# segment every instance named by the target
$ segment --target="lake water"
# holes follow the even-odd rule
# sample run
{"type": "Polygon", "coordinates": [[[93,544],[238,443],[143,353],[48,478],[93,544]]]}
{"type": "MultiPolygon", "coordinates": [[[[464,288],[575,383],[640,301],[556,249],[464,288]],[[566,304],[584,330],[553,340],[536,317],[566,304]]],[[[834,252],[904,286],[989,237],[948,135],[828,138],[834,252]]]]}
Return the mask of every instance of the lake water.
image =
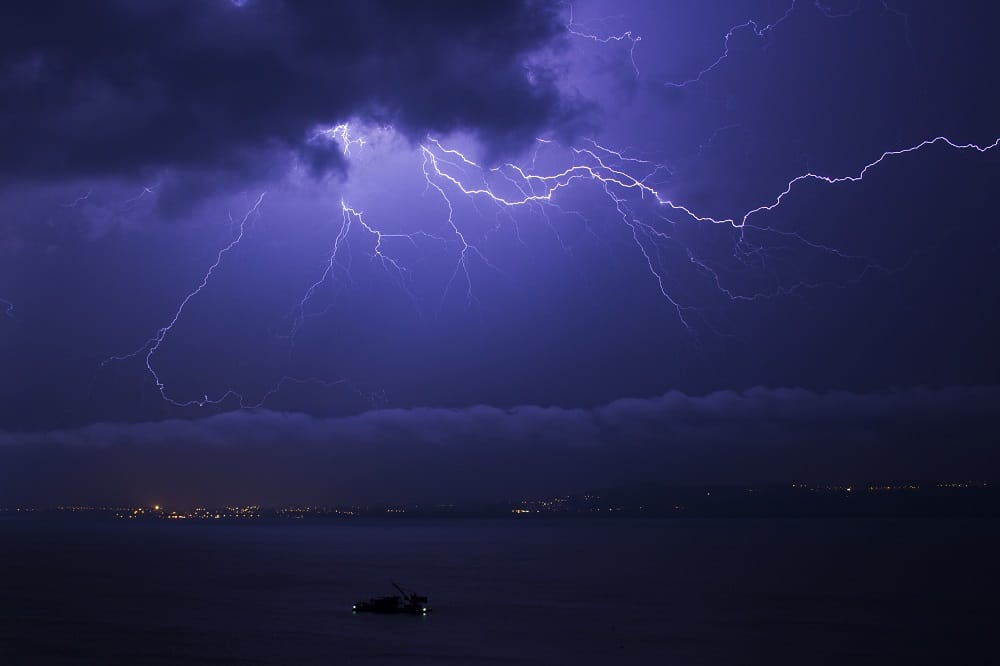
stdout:
{"type": "Polygon", "coordinates": [[[402,519],[321,523],[178,524],[75,520],[0,519],[0,663],[5,664],[759,664],[996,664],[1000,630],[1000,522],[995,520],[833,519],[809,520],[414,520],[402,519]],[[355,600],[392,593],[390,578],[429,596],[434,611],[426,617],[353,615],[350,609],[355,600]]]}

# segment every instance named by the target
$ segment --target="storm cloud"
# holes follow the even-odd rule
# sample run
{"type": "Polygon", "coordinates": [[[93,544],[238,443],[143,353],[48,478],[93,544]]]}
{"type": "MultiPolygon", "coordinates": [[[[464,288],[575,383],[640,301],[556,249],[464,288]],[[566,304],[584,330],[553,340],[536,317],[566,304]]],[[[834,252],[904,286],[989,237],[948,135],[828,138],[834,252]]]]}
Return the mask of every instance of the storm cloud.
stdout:
{"type": "Polygon", "coordinates": [[[591,409],[522,406],[508,410],[484,405],[461,409],[428,408],[379,410],[345,418],[315,418],[299,413],[233,412],[191,421],[178,420],[131,424],[96,424],[79,429],[32,434],[0,433],[0,502],[161,502],[183,503],[325,501],[329,502],[493,500],[535,494],[587,491],[626,482],[653,481],[681,484],[782,483],[799,480],[836,482],[894,478],[952,478],[974,469],[986,478],[999,470],[994,444],[1000,432],[996,416],[1000,386],[971,388],[917,389],[869,394],[757,388],[742,392],[722,391],[696,397],[674,391],[655,398],[620,400],[591,409]]]}
{"type": "Polygon", "coordinates": [[[320,173],[344,166],[338,145],[313,140],[314,128],[357,118],[388,125],[415,138],[430,132],[469,131],[494,153],[522,144],[550,127],[564,127],[577,110],[535,56],[556,47],[565,30],[557,4],[532,0],[499,3],[375,1],[371,2],[185,1],[145,4],[128,1],[20,3],[7,7],[0,29],[0,94],[5,99],[0,115],[0,175],[7,180],[89,176],[134,177],[145,170],[195,170],[203,180],[209,175],[263,173],[275,165],[261,156],[292,153],[320,173]]]}
{"type": "Polygon", "coordinates": [[[7,3],[0,30],[0,502],[331,502],[482,498],[573,492],[647,480],[680,484],[995,477],[1000,349],[998,188],[998,97],[984,82],[1000,77],[991,34],[1000,19],[994,4],[955,8],[927,2],[630,2],[572,2],[559,2],[203,0],[74,2],[7,3]],[[323,129],[346,121],[368,142],[350,153],[323,129]],[[719,221],[754,212],[752,225],[712,224],[656,202],[664,198],[719,221]],[[601,183],[574,169],[598,159],[628,176],[601,183]],[[237,410],[237,394],[269,411],[237,410]],[[430,146],[443,171],[432,170],[420,146],[430,146]],[[534,199],[509,207],[489,195],[534,199]]]}

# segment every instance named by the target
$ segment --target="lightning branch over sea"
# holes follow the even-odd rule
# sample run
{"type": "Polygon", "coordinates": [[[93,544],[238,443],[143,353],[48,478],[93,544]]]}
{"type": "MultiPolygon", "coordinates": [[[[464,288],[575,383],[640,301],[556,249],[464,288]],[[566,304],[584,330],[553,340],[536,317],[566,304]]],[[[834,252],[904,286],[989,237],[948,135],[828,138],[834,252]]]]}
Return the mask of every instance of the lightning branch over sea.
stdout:
{"type": "MultiPolygon", "coordinates": [[[[737,250],[755,250],[747,244],[746,231],[751,230],[767,235],[778,235],[793,239],[803,246],[829,254],[843,260],[861,262],[861,269],[857,276],[847,282],[853,283],[873,270],[888,270],[869,258],[843,252],[832,246],[811,240],[796,232],[781,230],[751,221],[776,210],[802,182],[815,181],[829,185],[861,182],[870,171],[886,161],[939,144],[955,150],[983,153],[997,148],[1000,138],[989,144],[960,143],[941,135],[907,147],[885,151],[853,174],[833,176],[810,172],[798,175],[788,181],[786,187],[769,202],[730,217],[718,217],[699,212],[648,184],[649,173],[638,173],[628,170],[634,165],[645,166],[649,172],[665,168],[643,160],[624,157],[620,152],[589,140],[589,146],[569,148],[574,160],[562,170],[540,175],[513,163],[486,170],[457,150],[443,148],[439,142],[432,140],[422,146],[425,176],[441,181],[434,186],[449,203],[449,223],[455,226],[452,217],[453,206],[444,189],[445,184],[459,194],[472,198],[480,197],[506,210],[535,204],[554,205],[559,192],[578,182],[594,182],[601,188],[628,231],[663,296],[676,310],[682,322],[687,326],[685,312],[696,309],[696,305],[680,303],[666,288],[666,268],[656,260],[655,244],[673,239],[669,229],[658,228],[656,223],[665,221],[668,227],[681,221],[729,226],[737,233],[737,250]],[[500,174],[507,181],[515,184],[518,195],[501,194],[483,178],[475,184],[466,184],[461,175],[448,170],[456,162],[443,159],[442,155],[457,157],[463,166],[477,168],[484,174],[500,174]],[[628,195],[653,202],[673,216],[653,221],[642,220],[633,210],[628,195]]],[[[831,281],[816,283],[804,282],[778,287],[771,293],[762,292],[739,294],[721,284],[719,275],[689,249],[687,253],[691,262],[711,274],[720,291],[733,300],[752,300],[785,294],[804,288],[839,285],[831,281]]],[[[467,280],[471,280],[466,262],[468,246],[463,236],[463,250],[459,264],[467,280]]],[[[477,248],[475,254],[486,259],[477,248]]]]}
{"type": "Polygon", "coordinates": [[[205,289],[214,272],[219,268],[226,254],[239,245],[245,234],[247,222],[259,209],[264,200],[266,193],[262,192],[240,222],[236,236],[217,253],[214,263],[209,267],[198,286],[183,298],[170,321],[140,347],[133,352],[109,357],[102,362],[102,367],[113,362],[123,361],[143,355],[146,368],[162,398],[175,406],[182,407],[216,405],[234,397],[238,399],[241,406],[245,404],[242,396],[233,390],[228,390],[219,396],[211,399],[206,393],[201,399],[178,400],[171,398],[163,381],[154,366],[153,357],[180,318],[189,302],[205,289]]]}
{"type": "MultiPolygon", "coordinates": [[[[242,409],[259,409],[287,385],[305,385],[321,387],[325,389],[347,388],[374,405],[382,398],[381,392],[365,393],[345,379],[330,380],[314,377],[282,376],[256,400],[250,400],[241,392],[231,388],[213,396],[206,393],[199,398],[179,399],[172,396],[154,363],[154,356],[177,324],[189,303],[207,287],[213,275],[221,266],[225,257],[243,241],[249,221],[258,214],[267,193],[262,192],[236,226],[234,238],[217,252],[215,260],[205,272],[199,284],[182,299],[169,322],[161,328],[139,348],[127,354],[110,356],[101,362],[101,367],[142,356],[146,370],[162,399],[174,406],[179,408],[219,406],[232,400],[242,409]]],[[[339,244],[349,227],[348,212],[354,214],[367,229],[360,214],[344,206],[345,224],[330,260],[332,267],[339,244]]],[[[327,277],[326,273],[312,286],[302,302],[302,308],[314,289],[327,277]]],[[[351,142],[346,133],[348,127],[344,125],[342,137],[345,142],[351,142]]],[[[140,196],[153,193],[151,188],[145,188],[140,196]]],[[[383,257],[384,261],[394,263],[391,258],[383,257]]]]}
{"type": "Polygon", "coordinates": [[[548,206],[563,211],[558,200],[562,191],[591,182],[607,197],[611,209],[624,226],[663,298],[675,309],[682,324],[691,331],[690,314],[698,312],[698,303],[683,302],[668,286],[671,267],[663,263],[659,250],[661,244],[675,242],[672,227],[679,223],[710,224],[734,230],[733,257],[742,258],[766,253],[766,245],[752,243],[746,235],[749,230],[763,236],[777,237],[857,266],[852,276],[844,280],[799,281],[776,285],[772,290],[743,292],[726,283],[712,263],[689,248],[682,248],[689,262],[709,277],[719,292],[733,301],[750,301],[790,294],[800,290],[851,285],[873,272],[894,272],[867,256],[849,253],[808,238],[797,232],[780,229],[756,221],[779,208],[806,180],[831,186],[859,182],[873,169],[890,160],[937,145],[961,151],[987,152],[997,147],[999,139],[990,144],[960,143],[941,135],[901,149],[887,150],[852,174],[835,176],[811,172],[794,176],[772,200],[736,215],[722,217],[706,214],[670,197],[649,181],[655,173],[670,170],[664,165],[633,157],[591,140],[567,149],[572,161],[560,170],[540,174],[534,167],[541,149],[559,149],[553,140],[539,139],[530,164],[505,163],[495,167],[483,166],[461,151],[430,137],[419,146],[421,171],[429,190],[438,193],[444,205],[447,237],[421,229],[407,234],[382,232],[359,211],[342,202],[343,221],[321,276],[308,287],[298,306],[292,332],[299,330],[307,317],[307,305],[321,285],[339,273],[350,282],[350,265],[339,260],[343,245],[354,224],[376,241],[371,256],[405,288],[409,268],[382,246],[385,239],[401,239],[414,244],[419,236],[455,246],[454,265],[444,290],[446,294],[459,279],[464,286],[467,303],[475,302],[473,262],[500,272],[482,243],[483,231],[468,231],[469,222],[456,219],[455,196],[481,200],[509,214],[518,209],[538,210],[548,206]],[[636,211],[635,203],[650,202],[667,214],[645,218],[636,211]]]}
{"type": "Polygon", "coordinates": [[[416,246],[416,239],[421,237],[447,243],[446,239],[421,231],[410,234],[386,233],[368,224],[365,220],[363,211],[356,210],[342,200],[340,204],[342,216],[342,223],[326,260],[324,270],[316,281],[309,285],[296,307],[290,332],[288,336],[294,346],[295,336],[307,319],[321,315],[329,311],[329,306],[315,312],[308,311],[309,304],[322,286],[339,274],[348,282],[352,282],[350,260],[342,260],[343,250],[353,226],[357,225],[362,231],[375,241],[369,257],[372,262],[376,261],[388,272],[393,274],[399,287],[414,301],[415,297],[408,287],[409,269],[385,251],[383,245],[385,241],[401,240],[416,246]]]}
{"type": "MultiPolygon", "coordinates": [[[[793,241],[801,246],[859,266],[848,280],[799,281],[778,285],[772,290],[744,292],[724,283],[717,267],[690,248],[682,248],[688,262],[706,275],[720,294],[733,301],[751,301],[791,294],[798,290],[854,285],[873,272],[892,272],[867,256],[850,254],[791,231],[774,228],[756,220],[776,211],[806,180],[829,186],[861,182],[871,171],[887,162],[937,145],[960,151],[988,152],[1000,146],[1000,137],[989,144],[961,143],[940,135],[900,149],[887,150],[852,174],[835,176],[809,172],[795,176],[768,202],[732,216],[711,216],[675,200],[649,182],[651,175],[666,168],[648,160],[626,156],[622,152],[590,140],[566,150],[572,159],[560,170],[539,173],[536,169],[537,149],[528,165],[509,163],[487,168],[460,151],[430,137],[419,146],[420,169],[429,191],[436,192],[444,205],[445,235],[422,229],[406,233],[386,233],[365,218],[364,213],[341,200],[341,223],[321,273],[306,289],[296,308],[289,336],[291,342],[308,319],[328,312],[329,307],[310,312],[309,304],[323,285],[338,278],[351,284],[351,261],[344,251],[349,234],[363,234],[372,240],[368,258],[393,277],[402,290],[416,300],[408,285],[410,268],[386,248],[389,242],[403,242],[415,247],[417,239],[426,239],[454,248],[453,266],[442,297],[461,279],[469,305],[477,300],[474,290],[473,261],[499,272],[482,243],[483,231],[468,232],[469,222],[456,219],[454,197],[481,200],[507,213],[522,209],[535,212],[548,206],[561,211],[559,196],[573,187],[592,184],[607,198],[610,210],[621,223],[658,290],[687,330],[694,332],[692,317],[699,313],[699,304],[682,300],[669,288],[671,267],[662,260],[661,245],[677,242],[672,230],[676,224],[691,223],[730,229],[734,236],[733,257],[738,259],[766,252],[766,244],[751,244],[746,237],[747,230],[793,241]],[[643,217],[636,208],[645,201],[667,214],[643,217]]],[[[141,356],[161,398],[177,407],[217,406],[231,400],[246,410],[260,407],[287,384],[354,387],[346,381],[284,376],[257,400],[249,400],[240,392],[232,388],[216,395],[185,399],[173,398],[157,368],[154,357],[190,302],[202,292],[229,253],[243,240],[248,222],[257,214],[264,200],[263,192],[236,226],[235,237],[219,251],[197,286],[184,297],[168,323],[133,353],[108,357],[101,366],[141,356]]],[[[555,150],[560,147],[549,139],[539,139],[539,148],[555,150]]],[[[346,143],[349,130],[344,124],[341,136],[346,143]]],[[[365,145],[359,137],[351,145],[365,145]]]]}
{"type": "MultiPolygon", "coordinates": [[[[725,63],[731,56],[731,41],[736,35],[748,32],[757,40],[765,42],[774,31],[791,17],[800,4],[800,0],[793,0],[787,9],[773,21],[766,23],[758,19],[751,18],[730,28],[723,37],[723,50],[716,59],[689,78],[677,81],[669,81],[664,84],[667,88],[682,89],[692,85],[702,83],[704,79],[725,63]]],[[[809,4],[826,19],[848,19],[860,13],[863,7],[862,0],[857,0],[854,6],[846,10],[838,12],[820,0],[814,0],[809,4]]],[[[891,6],[887,0],[879,0],[880,5],[884,11],[899,17],[903,22],[909,41],[909,17],[903,12],[891,6]]],[[[584,34],[579,36],[590,37],[584,34]]]]}
{"type": "Polygon", "coordinates": [[[618,33],[599,34],[597,30],[576,22],[573,13],[573,6],[569,5],[569,17],[565,27],[569,34],[601,44],[607,44],[615,42],[622,43],[629,43],[629,58],[637,80],[641,75],[635,57],[635,50],[643,38],[629,30],[618,33]]]}
{"type": "MultiPolygon", "coordinates": [[[[563,250],[569,249],[549,218],[549,212],[580,218],[591,236],[598,237],[597,222],[612,220],[627,238],[659,294],[676,313],[680,325],[694,334],[697,320],[714,330],[700,313],[705,304],[689,294],[678,293],[674,274],[686,265],[726,300],[746,302],[774,298],[812,289],[848,287],[877,272],[888,274],[904,269],[910,260],[891,268],[867,256],[846,251],[768,222],[768,218],[810,181],[829,188],[861,182],[873,170],[917,152],[937,147],[962,152],[986,153],[999,147],[1000,137],[987,144],[964,141],[941,135],[875,154],[874,159],[843,175],[807,171],[789,178],[782,189],[755,206],[730,215],[711,214],[671,194],[671,182],[679,173],[671,164],[642,157],[592,138],[564,145],[552,138],[538,137],[528,159],[489,166],[476,161],[467,151],[451,146],[446,138],[425,137],[414,146],[415,166],[425,185],[424,192],[441,200],[440,218],[414,229],[386,231],[359,206],[340,199],[339,225],[321,268],[293,309],[287,337],[293,351],[296,336],[308,320],[329,312],[333,305],[312,306],[320,291],[333,282],[354,283],[351,238],[363,239],[369,261],[383,269],[416,306],[418,299],[412,288],[412,267],[394,249],[404,245],[413,249],[428,241],[452,258],[441,301],[460,283],[468,306],[480,301],[475,289],[476,271],[483,268],[503,274],[501,264],[491,258],[488,238],[508,220],[518,241],[523,244],[521,224],[542,223],[554,232],[563,250]],[[849,277],[786,280],[774,274],[771,287],[765,289],[735,282],[725,264],[766,273],[772,244],[818,253],[851,267],[849,277]],[[681,224],[726,232],[731,250],[729,257],[706,256],[676,233],[681,224]],[[607,200],[607,212],[585,214],[572,208],[572,195],[587,188],[607,200]],[[477,213],[472,219],[459,211],[458,200],[468,201],[477,213]],[[486,222],[482,205],[495,210],[496,222],[486,222]]],[[[331,386],[348,384],[343,380],[283,377],[258,400],[250,401],[234,389],[193,399],[173,398],[157,370],[154,357],[187,306],[205,287],[228,253],[242,241],[248,220],[257,213],[265,197],[261,195],[235,228],[234,240],[222,248],[196,288],[183,299],[168,324],[132,353],[107,358],[102,365],[141,356],[161,398],[178,407],[219,405],[232,399],[242,408],[258,408],[288,383],[331,386]]],[[[313,131],[311,143],[333,143],[348,163],[361,151],[377,150],[360,123],[344,122],[313,131]]],[[[680,88],[700,81],[730,57],[729,42],[737,32],[750,29],[757,38],[765,38],[796,11],[796,0],[779,18],[765,25],[753,19],[732,27],[724,37],[724,50],[717,60],[687,80],[666,85],[680,88]]],[[[571,8],[566,30],[570,35],[600,44],[630,42],[630,60],[638,78],[634,49],[641,39],[631,31],[603,34],[574,21],[571,8]]],[[[840,19],[855,15],[862,5],[837,13],[817,0],[811,4],[827,18],[840,19]]],[[[731,124],[718,129],[702,145],[703,149],[718,133],[739,126],[731,124]]],[[[905,19],[906,15],[881,2],[882,8],[905,19]]],[[[69,205],[77,205],[91,196],[89,191],[69,205]]],[[[390,134],[393,128],[385,126],[378,130],[390,134]]],[[[153,193],[148,187],[138,197],[153,193]]]]}

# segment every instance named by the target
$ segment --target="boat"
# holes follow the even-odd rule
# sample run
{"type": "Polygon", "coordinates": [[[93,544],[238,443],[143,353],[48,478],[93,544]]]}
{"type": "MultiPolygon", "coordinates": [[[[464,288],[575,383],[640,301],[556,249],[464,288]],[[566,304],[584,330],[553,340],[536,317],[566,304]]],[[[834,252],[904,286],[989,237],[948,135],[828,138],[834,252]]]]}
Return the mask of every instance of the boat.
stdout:
{"type": "Polygon", "coordinates": [[[352,608],[353,612],[358,613],[363,612],[381,614],[398,614],[425,615],[432,610],[428,605],[428,598],[406,590],[396,583],[391,583],[400,594],[382,597],[373,597],[366,601],[358,601],[352,608]]]}

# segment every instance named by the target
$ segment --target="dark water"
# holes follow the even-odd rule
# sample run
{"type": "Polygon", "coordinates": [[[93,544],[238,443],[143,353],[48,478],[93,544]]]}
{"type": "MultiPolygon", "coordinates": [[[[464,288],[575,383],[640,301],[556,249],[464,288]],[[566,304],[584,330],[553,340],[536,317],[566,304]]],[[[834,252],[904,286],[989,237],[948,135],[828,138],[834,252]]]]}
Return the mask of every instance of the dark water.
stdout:
{"type": "Polygon", "coordinates": [[[101,664],[797,664],[997,664],[1000,605],[1000,523],[994,520],[929,520],[533,521],[399,521],[386,522],[234,524],[0,521],[0,664],[96,663],[101,664]],[[435,611],[426,617],[352,615],[349,609],[355,599],[391,592],[390,576],[428,595],[435,611]]]}

